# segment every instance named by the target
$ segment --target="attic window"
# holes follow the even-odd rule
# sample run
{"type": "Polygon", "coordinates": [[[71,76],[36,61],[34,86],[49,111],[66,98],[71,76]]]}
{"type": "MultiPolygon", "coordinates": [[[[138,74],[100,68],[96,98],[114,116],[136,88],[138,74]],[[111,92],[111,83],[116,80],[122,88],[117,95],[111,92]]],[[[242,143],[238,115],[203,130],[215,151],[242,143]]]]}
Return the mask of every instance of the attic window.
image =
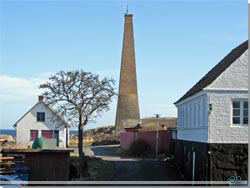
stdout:
{"type": "Polygon", "coordinates": [[[45,112],[37,112],[37,122],[45,122],[45,112]]]}
{"type": "Polygon", "coordinates": [[[241,100],[237,101],[233,101],[233,118],[232,116],[233,125],[248,125],[248,102],[246,101],[241,100]]]}

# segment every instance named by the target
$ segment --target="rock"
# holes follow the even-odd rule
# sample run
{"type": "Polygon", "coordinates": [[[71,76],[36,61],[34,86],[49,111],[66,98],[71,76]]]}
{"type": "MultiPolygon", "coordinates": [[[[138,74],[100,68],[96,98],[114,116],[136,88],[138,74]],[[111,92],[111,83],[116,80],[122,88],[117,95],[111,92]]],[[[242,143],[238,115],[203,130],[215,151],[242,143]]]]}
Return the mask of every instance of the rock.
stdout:
{"type": "Polygon", "coordinates": [[[213,169],[213,175],[212,173],[213,177],[213,181],[222,181],[223,177],[222,179],[223,170],[219,169],[213,169]]]}
{"type": "Polygon", "coordinates": [[[0,139],[7,140],[9,142],[14,142],[15,140],[13,136],[4,134],[1,134],[0,137],[0,139]]]}
{"type": "Polygon", "coordinates": [[[224,170],[223,173],[223,178],[224,176],[227,180],[228,179],[232,176],[237,176],[237,171],[233,170],[224,170]]]}
{"type": "Polygon", "coordinates": [[[227,161],[218,161],[217,163],[217,167],[221,169],[235,170],[239,170],[240,168],[241,167],[235,164],[230,163],[227,161]]]}

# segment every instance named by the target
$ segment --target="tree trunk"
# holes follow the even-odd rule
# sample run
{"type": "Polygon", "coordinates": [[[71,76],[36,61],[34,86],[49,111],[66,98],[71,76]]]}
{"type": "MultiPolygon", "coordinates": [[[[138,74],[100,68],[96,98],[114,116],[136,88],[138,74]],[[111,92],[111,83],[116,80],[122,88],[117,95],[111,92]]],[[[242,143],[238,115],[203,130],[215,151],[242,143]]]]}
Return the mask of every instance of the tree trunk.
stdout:
{"type": "Polygon", "coordinates": [[[78,128],[78,148],[79,156],[80,158],[84,156],[83,151],[83,127],[81,122],[80,121],[78,128]]]}

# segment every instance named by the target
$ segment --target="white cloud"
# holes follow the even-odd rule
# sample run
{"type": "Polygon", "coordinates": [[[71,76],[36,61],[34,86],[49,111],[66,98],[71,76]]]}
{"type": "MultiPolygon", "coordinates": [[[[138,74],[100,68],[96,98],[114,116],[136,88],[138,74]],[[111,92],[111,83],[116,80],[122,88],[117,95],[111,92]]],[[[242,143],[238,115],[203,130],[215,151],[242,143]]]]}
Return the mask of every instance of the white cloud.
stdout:
{"type": "MultiPolygon", "coordinates": [[[[42,72],[44,73],[40,73],[33,77],[29,78],[19,77],[15,77],[7,75],[0,74],[0,100],[9,101],[7,100],[17,101],[31,99],[35,98],[40,94],[42,93],[42,90],[38,88],[39,85],[46,82],[51,75],[55,74],[55,72],[42,72]]],[[[101,70],[96,72],[102,77],[112,73],[113,77],[120,73],[116,70],[105,70],[101,71],[101,70]]]]}
{"type": "Polygon", "coordinates": [[[14,77],[6,75],[0,75],[0,100],[27,100],[28,98],[32,98],[37,96],[37,95],[41,94],[42,91],[38,88],[39,85],[45,82],[48,78],[48,74],[44,73],[36,77],[30,78],[14,77]]]}

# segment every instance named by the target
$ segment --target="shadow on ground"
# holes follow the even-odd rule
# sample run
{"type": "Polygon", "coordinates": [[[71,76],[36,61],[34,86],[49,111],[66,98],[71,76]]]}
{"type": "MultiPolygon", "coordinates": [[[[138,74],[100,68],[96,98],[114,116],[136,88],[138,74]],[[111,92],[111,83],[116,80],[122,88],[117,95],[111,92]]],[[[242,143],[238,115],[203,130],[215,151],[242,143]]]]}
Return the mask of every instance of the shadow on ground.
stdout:
{"type": "Polygon", "coordinates": [[[117,145],[108,145],[106,146],[95,146],[88,148],[93,152],[93,156],[100,157],[105,160],[111,161],[113,164],[114,172],[113,176],[112,181],[181,181],[182,179],[180,175],[177,170],[171,162],[166,162],[158,160],[150,159],[132,158],[120,153],[114,152],[121,146],[117,145]]]}

